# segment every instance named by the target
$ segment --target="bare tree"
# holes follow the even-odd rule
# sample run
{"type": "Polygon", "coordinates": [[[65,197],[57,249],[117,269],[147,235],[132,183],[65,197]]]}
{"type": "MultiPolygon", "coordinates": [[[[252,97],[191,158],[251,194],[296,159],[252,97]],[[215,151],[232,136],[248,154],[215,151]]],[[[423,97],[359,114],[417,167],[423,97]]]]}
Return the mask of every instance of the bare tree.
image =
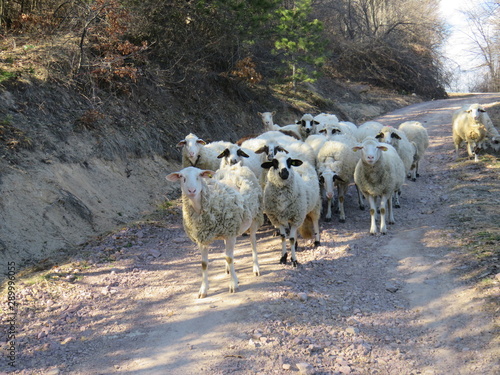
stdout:
{"type": "Polygon", "coordinates": [[[478,79],[474,89],[484,91],[492,91],[496,92],[500,91],[500,5],[499,1],[487,1],[478,5],[470,6],[462,11],[467,20],[470,31],[464,32],[472,44],[469,53],[473,61],[477,61],[475,68],[477,71],[478,79]]]}

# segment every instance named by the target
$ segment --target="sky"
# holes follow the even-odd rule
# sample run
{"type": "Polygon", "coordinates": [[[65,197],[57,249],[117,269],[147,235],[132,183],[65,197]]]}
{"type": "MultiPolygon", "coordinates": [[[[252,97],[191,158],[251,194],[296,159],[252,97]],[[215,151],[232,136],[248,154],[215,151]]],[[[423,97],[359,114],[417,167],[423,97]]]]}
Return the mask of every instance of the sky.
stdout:
{"type": "Polygon", "coordinates": [[[467,51],[469,48],[470,42],[465,34],[470,32],[467,28],[467,22],[465,16],[459,11],[476,4],[480,4],[483,0],[440,0],[440,11],[441,15],[450,28],[451,34],[447,42],[443,51],[445,56],[451,60],[448,65],[455,73],[456,81],[451,84],[451,91],[468,91],[468,84],[473,78],[474,73],[472,70],[475,64],[467,51]]]}

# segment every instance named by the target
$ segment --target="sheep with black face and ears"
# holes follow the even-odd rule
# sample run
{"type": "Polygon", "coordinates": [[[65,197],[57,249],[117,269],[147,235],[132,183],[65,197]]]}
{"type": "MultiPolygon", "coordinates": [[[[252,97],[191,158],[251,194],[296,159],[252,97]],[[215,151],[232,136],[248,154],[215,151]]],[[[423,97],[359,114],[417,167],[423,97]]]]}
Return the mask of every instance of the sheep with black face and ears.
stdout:
{"type": "Polygon", "coordinates": [[[257,255],[256,236],[256,231],[263,221],[262,206],[262,190],[253,172],[239,163],[228,168],[215,172],[192,167],[188,167],[165,176],[168,181],[180,182],[182,194],[183,220],[184,229],[189,238],[198,245],[201,253],[202,263],[202,283],[199,291],[198,298],[205,298],[209,287],[208,278],[208,245],[218,239],[223,239],[225,243],[226,272],[230,274],[229,292],[235,292],[238,288],[238,281],[233,262],[234,247],[238,236],[250,229],[250,237],[252,246],[253,264],[253,271],[256,276],[260,274],[257,255]]]}
{"type": "Polygon", "coordinates": [[[280,264],[287,264],[287,236],[290,244],[292,266],[297,267],[298,263],[296,255],[297,239],[297,230],[303,238],[314,238],[314,246],[320,246],[319,220],[321,213],[321,198],[319,192],[319,183],[315,168],[307,162],[291,157],[286,152],[278,152],[273,159],[262,164],[263,169],[268,169],[263,202],[264,212],[268,217],[273,225],[279,229],[282,241],[282,254],[280,264]]]}
{"type": "Polygon", "coordinates": [[[416,177],[419,177],[418,168],[419,170],[419,164],[423,156],[429,145],[429,140],[428,133],[424,126],[420,122],[416,121],[407,121],[399,124],[398,130],[403,132],[407,136],[408,140],[414,144],[416,152],[414,156],[413,162],[411,166],[410,172],[411,176],[410,176],[413,181],[416,181],[416,177]]]}
{"type": "Polygon", "coordinates": [[[307,139],[307,137],[313,134],[316,134],[316,127],[319,123],[319,121],[315,120],[313,116],[310,114],[305,114],[295,123],[300,126],[299,127],[301,136],[303,141],[307,139]]]}
{"type": "Polygon", "coordinates": [[[354,181],[363,194],[368,199],[370,206],[370,213],[371,219],[370,234],[377,234],[376,215],[377,211],[376,206],[376,199],[380,197],[380,231],[383,235],[387,232],[386,221],[386,214],[389,215],[388,224],[394,224],[394,219],[392,205],[392,197],[395,192],[399,191],[405,180],[405,170],[403,162],[397,152],[391,145],[380,142],[373,137],[366,137],[362,144],[353,148],[354,152],[361,150],[361,157],[356,166],[354,174],[354,181]]]}
{"type": "Polygon", "coordinates": [[[192,133],[190,133],[182,140],[177,145],[178,148],[182,148],[182,166],[183,168],[191,166],[208,170],[215,170],[219,168],[220,160],[217,158],[224,149],[231,145],[231,142],[219,141],[208,143],[206,142],[192,133]]]}
{"type": "Polygon", "coordinates": [[[217,156],[220,160],[220,168],[223,169],[239,163],[249,168],[255,175],[260,182],[262,173],[261,162],[261,156],[257,154],[253,151],[239,146],[235,144],[231,144],[231,145],[224,149],[222,153],[217,156]]]}
{"type": "Polygon", "coordinates": [[[469,157],[474,156],[474,162],[479,161],[477,153],[483,147],[490,142],[494,149],[500,140],[500,136],[498,131],[494,126],[489,116],[486,111],[485,107],[477,103],[464,106],[453,113],[452,120],[452,130],[453,138],[456,154],[456,159],[458,159],[459,153],[459,148],[463,142],[467,142],[467,150],[469,157]]]}

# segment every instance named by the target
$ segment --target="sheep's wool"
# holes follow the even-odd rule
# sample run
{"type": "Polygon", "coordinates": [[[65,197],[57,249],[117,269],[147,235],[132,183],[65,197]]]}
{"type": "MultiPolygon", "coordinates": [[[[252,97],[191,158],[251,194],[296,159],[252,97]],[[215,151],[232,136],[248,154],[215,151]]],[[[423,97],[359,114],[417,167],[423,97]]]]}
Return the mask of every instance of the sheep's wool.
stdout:
{"type": "Polygon", "coordinates": [[[189,238],[195,243],[205,245],[209,244],[215,240],[223,237],[237,236],[243,221],[244,207],[243,198],[235,189],[215,181],[210,181],[208,185],[204,180],[201,198],[201,204],[202,208],[200,214],[196,213],[191,206],[188,198],[183,195],[183,223],[185,231],[189,238]]]}

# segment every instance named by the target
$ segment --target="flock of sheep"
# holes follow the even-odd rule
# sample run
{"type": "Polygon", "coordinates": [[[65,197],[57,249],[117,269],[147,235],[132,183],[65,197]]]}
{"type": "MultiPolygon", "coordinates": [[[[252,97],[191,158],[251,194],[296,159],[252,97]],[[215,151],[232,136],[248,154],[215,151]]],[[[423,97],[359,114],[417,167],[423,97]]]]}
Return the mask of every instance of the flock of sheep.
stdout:
{"type": "MultiPolygon", "coordinates": [[[[298,233],[305,239],[314,239],[314,246],[320,246],[320,229],[319,224],[323,205],[326,210],[324,221],[331,221],[335,186],[337,190],[339,221],[346,222],[344,200],[349,186],[354,183],[357,189],[359,209],[364,209],[364,199],[368,200],[370,208],[370,234],[387,233],[387,224],[394,224],[393,206],[400,207],[399,197],[406,177],[415,181],[418,176],[419,163],[429,144],[428,132],[418,121],[403,122],[397,129],[371,120],[359,126],[349,122],[339,121],[335,115],[322,113],[316,116],[306,114],[294,124],[280,126],[273,123],[274,112],[260,113],[265,129],[260,135],[245,138],[235,143],[220,141],[207,143],[193,134],[188,135],[176,145],[182,149],[182,170],[168,175],[166,180],[181,183],[184,228],[189,238],[199,246],[202,259],[202,282],[198,297],[206,298],[208,290],[208,247],[215,239],[225,240],[226,273],[230,274],[229,292],[235,292],[238,287],[238,279],[234,268],[233,255],[237,237],[248,231],[252,247],[254,275],[260,275],[257,251],[256,233],[266,217],[279,232],[282,246],[280,263],[287,264],[289,246],[291,262],[295,268],[298,264],[296,253],[298,233]]],[[[477,149],[489,146],[497,149],[500,137],[482,106],[475,104],[458,110],[453,116],[453,138],[457,152],[462,141],[467,142],[469,155],[477,157],[477,149]]]]}

